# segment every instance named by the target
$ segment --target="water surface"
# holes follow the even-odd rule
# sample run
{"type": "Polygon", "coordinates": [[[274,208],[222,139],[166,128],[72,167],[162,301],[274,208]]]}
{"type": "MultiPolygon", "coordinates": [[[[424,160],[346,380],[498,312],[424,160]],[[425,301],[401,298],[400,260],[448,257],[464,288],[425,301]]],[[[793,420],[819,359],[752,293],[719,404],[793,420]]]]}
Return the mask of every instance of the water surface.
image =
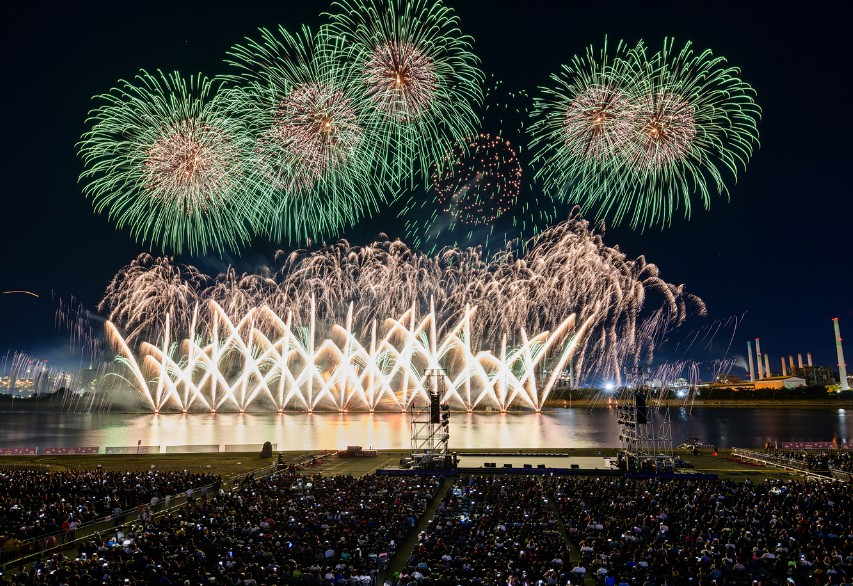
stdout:
{"type": "MultiPolygon", "coordinates": [[[[388,449],[409,449],[411,429],[409,415],[397,413],[189,414],[90,414],[0,413],[0,447],[19,447],[134,446],[138,445],[170,446],[257,444],[270,441],[283,450],[340,449],[350,445],[388,449]]],[[[591,409],[557,409],[544,413],[452,413],[450,428],[450,447],[455,448],[577,448],[619,446],[619,429],[614,411],[607,408],[591,409]]],[[[853,441],[853,424],[849,428],[845,409],[721,408],[694,408],[692,412],[678,408],[670,410],[673,442],[676,446],[693,436],[722,447],[761,447],[767,441],[831,441],[835,435],[840,442],[853,441]]]]}

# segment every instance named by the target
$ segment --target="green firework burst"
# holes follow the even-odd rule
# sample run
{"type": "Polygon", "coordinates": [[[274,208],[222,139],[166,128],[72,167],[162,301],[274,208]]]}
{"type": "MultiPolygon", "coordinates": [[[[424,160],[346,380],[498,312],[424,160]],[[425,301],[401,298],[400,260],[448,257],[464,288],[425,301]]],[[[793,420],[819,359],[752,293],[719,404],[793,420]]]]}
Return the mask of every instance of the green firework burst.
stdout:
{"type": "Polygon", "coordinates": [[[627,59],[630,49],[621,41],[611,55],[606,42],[598,53],[591,45],[584,55],[575,55],[569,64],[564,64],[559,72],[551,76],[552,86],[541,88],[531,113],[530,144],[537,179],[541,181],[545,190],[579,202],[582,197],[603,192],[622,191],[624,178],[618,171],[621,153],[631,133],[632,98],[627,59]]]}
{"type": "Polygon", "coordinates": [[[156,75],[142,70],[132,81],[121,80],[111,92],[95,97],[103,103],[91,112],[87,122],[92,127],[82,137],[77,149],[86,166],[81,175],[84,194],[91,199],[96,212],[104,212],[120,228],[128,227],[134,239],[172,252],[206,253],[235,247],[247,241],[256,211],[249,193],[251,182],[246,179],[246,162],[252,143],[240,120],[227,115],[218,92],[219,85],[200,75],[185,78],[177,73],[166,74],[158,71],[156,75]]]}
{"type": "Polygon", "coordinates": [[[376,177],[384,147],[380,136],[371,126],[372,112],[351,62],[351,49],[346,48],[343,39],[332,37],[323,29],[315,33],[306,28],[294,35],[281,28],[276,32],[260,29],[260,38],[232,48],[227,60],[238,72],[227,77],[235,86],[228,93],[232,108],[248,119],[254,140],[252,163],[254,182],[265,187],[262,198],[268,211],[265,228],[270,237],[294,243],[331,236],[376,210],[379,203],[393,198],[393,191],[376,177]]]}
{"type": "Polygon", "coordinates": [[[476,132],[476,107],[482,100],[483,75],[478,66],[479,60],[471,51],[472,39],[460,31],[458,18],[451,9],[434,0],[338,0],[330,16],[329,30],[355,50],[354,62],[357,75],[374,114],[374,125],[387,147],[385,154],[386,167],[396,179],[411,183],[418,172],[427,181],[431,166],[441,163],[446,152],[456,143],[476,132]]]}
{"type": "Polygon", "coordinates": [[[576,57],[559,75],[553,76],[554,86],[543,89],[534,106],[531,147],[536,152],[537,175],[546,189],[617,225],[626,221],[633,229],[669,225],[679,208],[689,218],[696,199],[708,210],[713,193],[728,197],[727,176],[736,179],[738,171],[745,166],[758,142],[757,122],[761,115],[751,87],[740,79],[740,72],[709,51],[696,52],[688,41],[679,51],[668,38],[659,52],[651,55],[642,42],[628,51],[621,42],[612,60],[604,49],[598,57],[590,47],[585,58],[576,57]]]}
{"type": "Polygon", "coordinates": [[[632,179],[631,189],[620,197],[605,199],[595,204],[618,223],[626,219],[633,228],[654,225],[667,226],[681,207],[686,218],[690,217],[695,200],[708,210],[713,194],[730,196],[725,181],[729,175],[734,181],[740,169],[744,169],[758,143],[757,123],[762,111],[755,101],[755,90],[741,79],[739,69],[727,65],[724,57],[716,56],[709,50],[697,52],[689,41],[678,51],[672,39],[666,39],[661,50],[647,59],[645,47],[639,46],[632,51],[630,77],[633,87],[632,133],[623,152],[623,167],[632,179]]]}

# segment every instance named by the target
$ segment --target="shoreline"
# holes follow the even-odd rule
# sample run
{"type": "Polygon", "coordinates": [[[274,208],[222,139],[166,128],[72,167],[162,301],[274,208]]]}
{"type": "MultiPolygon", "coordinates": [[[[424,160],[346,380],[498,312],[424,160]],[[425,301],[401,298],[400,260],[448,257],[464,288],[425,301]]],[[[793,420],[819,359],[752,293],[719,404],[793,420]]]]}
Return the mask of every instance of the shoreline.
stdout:
{"type": "MultiPolygon", "coordinates": [[[[662,406],[684,408],[688,409],[700,407],[727,408],[735,409],[748,408],[760,408],[767,407],[772,408],[853,409],[853,400],[847,399],[784,399],[699,399],[688,402],[676,399],[668,399],[662,402],[662,406]]],[[[558,400],[554,401],[546,401],[544,408],[608,408],[617,406],[617,401],[609,402],[596,399],[578,399],[571,401],[558,400]]]]}
{"type": "MultiPolygon", "coordinates": [[[[354,409],[342,413],[336,410],[316,410],[312,412],[301,410],[287,410],[280,412],[276,410],[248,410],[244,412],[224,410],[212,413],[208,411],[192,411],[185,413],[178,411],[163,411],[158,413],[142,410],[99,410],[91,411],[55,409],[45,405],[17,406],[4,409],[5,405],[0,404],[0,416],[28,413],[36,413],[48,415],[79,415],[83,416],[98,415],[208,415],[224,414],[268,415],[275,416],[283,415],[370,414],[401,414],[406,412],[391,410],[378,410],[373,411],[354,409]]],[[[697,408],[735,409],[756,409],[760,408],[777,409],[791,408],[816,410],[833,409],[853,409],[853,400],[845,399],[780,399],[776,400],[756,399],[727,399],[695,400],[690,402],[674,399],[669,399],[662,402],[660,406],[690,410],[697,408]]],[[[615,409],[619,403],[615,400],[610,402],[599,399],[576,399],[571,401],[563,400],[546,401],[542,409],[542,414],[559,409],[615,409]]],[[[476,409],[471,413],[481,415],[502,414],[500,410],[494,408],[488,409],[476,409]]],[[[533,409],[517,408],[504,412],[510,414],[534,414],[533,409]]],[[[451,408],[450,412],[457,415],[466,414],[465,410],[451,408]]]]}

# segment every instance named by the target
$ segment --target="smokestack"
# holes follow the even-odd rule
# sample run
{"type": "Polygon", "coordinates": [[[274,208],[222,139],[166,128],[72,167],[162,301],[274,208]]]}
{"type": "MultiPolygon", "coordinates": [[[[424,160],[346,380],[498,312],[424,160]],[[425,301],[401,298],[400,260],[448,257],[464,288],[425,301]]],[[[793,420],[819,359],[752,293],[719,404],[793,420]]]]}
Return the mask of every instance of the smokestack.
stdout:
{"type": "Polygon", "coordinates": [[[801,370],[803,367],[803,363],[802,354],[797,353],[799,354],[797,355],[798,361],[798,366],[801,370]]]}
{"type": "Polygon", "coordinates": [[[760,341],[758,337],[755,340],[756,351],[756,355],[758,368],[758,376],[759,380],[764,379],[762,360],[762,356],[760,346],[760,341]]]}
{"type": "Polygon", "coordinates": [[[748,363],[750,379],[750,383],[755,381],[755,376],[753,359],[752,346],[751,341],[747,341],[748,355],[748,363]]]}
{"type": "Polygon", "coordinates": [[[787,377],[787,367],[786,362],[784,357],[785,356],[781,357],[782,371],[782,376],[787,377]]]}
{"type": "Polygon", "coordinates": [[[813,365],[812,356],[810,352],[808,352],[807,355],[807,363],[809,367],[812,367],[813,365]]]}
{"type": "Polygon", "coordinates": [[[849,387],[847,379],[846,365],[844,359],[842,344],[842,339],[840,334],[839,321],[837,317],[833,318],[836,342],[840,382],[842,391],[848,391],[849,387]]]}
{"type": "Polygon", "coordinates": [[[794,362],[793,355],[789,355],[789,366],[791,374],[793,375],[794,371],[794,362]]]}
{"type": "Polygon", "coordinates": [[[765,369],[765,374],[766,378],[771,376],[771,372],[769,364],[769,355],[765,353],[764,355],[765,369]]]}

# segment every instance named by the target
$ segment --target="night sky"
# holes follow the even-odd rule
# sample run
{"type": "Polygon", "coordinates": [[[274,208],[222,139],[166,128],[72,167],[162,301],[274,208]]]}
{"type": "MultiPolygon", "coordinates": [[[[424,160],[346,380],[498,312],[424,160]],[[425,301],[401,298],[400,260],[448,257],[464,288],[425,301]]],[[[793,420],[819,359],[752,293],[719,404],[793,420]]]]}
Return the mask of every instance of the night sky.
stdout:
{"type": "MultiPolygon", "coordinates": [[[[687,325],[688,330],[734,316],[744,316],[734,339],[734,355],[744,355],[746,340],[759,337],[776,370],[782,355],[812,352],[816,363],[836,365],[832,318],[840,317],[842,331],[853,337],[853,309],[851,302],[850,238],[853,117],[849,116],[851,84],[848,4],[810,1],[794,11],[782,11],[775,2],[660,2],[588,3],[535,0],[453,1],[463,31],[473,36],[483,69],[514,88],[533,91],[573,55],[608,38],[633,43],[642,38],[655,51],[666,35],[724,55],[755,89],[764,114],[759,126],[761,145],[736,183],[729,181],[731,202],[717,197],[708,212],[696,207],[690,221],[677,217],[669,229],[652,228],[641,234],[625,228],[607,228],[605,242],[657,264],[667,282],[682,283],[707,303],[710,316],[687,325]]],[[[93,95],[108,91],[119,78],[132,78],[140,68],[212,75],[226,71],[221,59],[229,47],[262,27],[315,25],[329,5],[327,1],[243,2],[32,3],[19,1],[4,10],[2,41],[4,60],[3,106],[2,263],[0,290],[23,289],[40,293],[40,299],[22,295],[0,295],[0,354],[18,350],[54,359],[66,338],[55,330],[52,292],[65,299],[73,295],[88,307],[95,307],[113,273],[145,249],[93,212],[77,181],[82,165],[75,151],[93,95]]],[[[278,244],[258,240],[238,258],[179,258],[213,272],[234,261],[242,271],[270,261],[278,244]]],[[[364,221],[351,233],[364,239],[383,232],[402,237],[393,216],[364,221]]],[[[729,340],[724,335],[711,351],[722,353],[729,340]]]]}

